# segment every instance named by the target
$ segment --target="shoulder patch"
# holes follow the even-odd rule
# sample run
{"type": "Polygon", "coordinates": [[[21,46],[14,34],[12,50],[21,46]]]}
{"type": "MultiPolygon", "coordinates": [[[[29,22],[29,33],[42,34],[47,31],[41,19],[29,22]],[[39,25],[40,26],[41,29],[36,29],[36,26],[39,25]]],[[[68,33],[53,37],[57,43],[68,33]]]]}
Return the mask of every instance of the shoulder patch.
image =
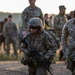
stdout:
{"type": "Polygon", "coordinates": [[[56,19],[58,22],[60,20],[57,16],[56,19]]]}

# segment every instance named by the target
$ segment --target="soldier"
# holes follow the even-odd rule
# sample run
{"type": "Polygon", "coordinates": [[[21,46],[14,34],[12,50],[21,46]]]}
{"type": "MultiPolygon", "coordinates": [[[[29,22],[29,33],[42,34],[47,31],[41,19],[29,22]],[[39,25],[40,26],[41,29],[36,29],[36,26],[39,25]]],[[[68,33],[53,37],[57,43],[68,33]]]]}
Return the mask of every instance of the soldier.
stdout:
{"type": "Polygon", "coordinates": [[[43,14],[40,8],[35,5],[36,0],[28,0],[30,5],[23,10],[22,15],[22,26],[25,27],[26,31],[27,29],[29,20],[31,19],[29,18],[37,17],[41,19],[43,22],[43,14]]]}
{"type": "MultiPolygon", "coordinates": [[[[46,31],[43,30],[43,25],[41,19],[37,18],[33,18],[29,20],[29,32],[26,36],[32,48],[38,51],[41,56],[41,59],[45,60],[44,59],[47,61],[51,60],[52,55],[54,57],[56,51],[54,41],[53,43],[54,39],[53,41],[51,34],[50,36],[46,31]]],[[[34,62],[29,62],[35,64],[32,66],[28,66],[28,69],[29,75],[47,75],[47,71],[41,64],[34,60],[34,57],[28,57],[32,59],[31,60],[34,62]]],[[[30,49],[26,47],[27,48],[24,48],[26,55],[29,55],[30,51],[30,49]]]]}
{"type": "Polygon", "coordinates": [[[48,15],[49,16],[47,13],[45,13],[44,18],[44,29],[49,33],[55,34],[54,33],[54,29],[50,27],[50,23],[49,19],[48,15]]]}
{"type": "Polygon", "coordinates": [[[49,30],[50,28],[49,17],[47,16],[50,16],[46,13],[45,12],[44,19],[44,26],[45,30],[49,30]]]}
{"type": "Polygon", "coordinates": [[[18,45],[17,40],[18,40],[17,37],[17,29],[16,25],[12,20],[12,15],[8,15],[8,22],[4,24],[3,31],[3,35],[5,38],[5,43],[7,47],[6,50],[7,55],[9,56],[10,47],[10,43],[12,43],[14,51],[14,54],[17,58],[17,43],[18,45]]]}
{"type": "MultiPolygon", "coordinates": [[[[24,9],[21,15],[22,19],[22,25],[19,31],[19,40],[22,40],[23,36],[22,34],[23,32],[24,29],[26,34],[28,30],[28,23],[30,19],[34,17],[38,17],[39,18],[43,21],[43,14],[41,9],[35,5],[36,0],[28,0],[30,5],[24,9]]],[[[25,33],[24,36],[26,35],[25,33]]]]}
{"type": "MultiPolygon", "coordinates": [[[[64,5],[60,5],[62,6],[59,6],[59,14],[55,16],[54,21],[54,26],[56,34],[56,38],[57,37],[60,42],[61,40],[62,29],[64,25],[67,21],[67,18],[65,14],[66,7],[64,5]]],[[[59,60],[62,60],[63,55],[63,51],[61,49],[60,51],[60,55],[59,60]]]]}
{"type": "Polygon", "coordinates": [[[74,18],[74,11],[71,11],[68,15],[68,17],[67,15],[68,20],[74,18]]]}
{"type": "Polygon", "coordinates": [[[4,18],[4,20],[0,22],[0,48],[1,50],[1,45],[3,42],[4,46],[3,44],[4,50],[5,52],[5,39],[2,32],[3,31],[3,27],[5,23],[6,23],[8,19],[6,18],[4,18]]]}
{"type": "Polygon", "coordinates": [[[70,71],[71,69],[72,75],[75,75],[74,73],[75,67],[75,10],[74,12],[74,18],[70,19],[64,26],[62,32],[62,43],[64,50],[63,48],[64,52],[64,55],[66,52],[67,62],[67,67],[70,71]],[[73,60],[74,57],[74,62],[73,60]]]}

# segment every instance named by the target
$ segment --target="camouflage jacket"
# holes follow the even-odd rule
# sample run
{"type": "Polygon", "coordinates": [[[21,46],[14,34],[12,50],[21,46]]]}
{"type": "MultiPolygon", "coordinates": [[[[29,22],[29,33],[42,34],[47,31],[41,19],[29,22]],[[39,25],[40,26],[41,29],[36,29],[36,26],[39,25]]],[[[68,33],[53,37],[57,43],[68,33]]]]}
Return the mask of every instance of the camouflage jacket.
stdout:
{"type": "Polygon", "coordinates": [[[62,44],[64,48],[70,47],[68,48],[73,49],[71,48],[75,49],[75,22],[74,24],[75,18],[74,18],[70,20],[64,25],[62,32],[62,44]]]}
{"type": "Polygon", "coordinates": [[[67,17],[65,15],[57,14],[59,15],[55,16],[54,21],[54,27],[56,31],[56,36],[57,36],[61,37],[62,31],[62,29],[64,25],[67,21],[67,17]]]}
{"type": "MultiPolygon", "coordinates": [[[[45,57],[49,59],[51,55],[54,55],[56,51],[55,46],[54,40],[53,40],[51,35],[49,35],[46,31],[42,31],[38,34],[34,34],[30,33],[28,37],[29,38],[27,38],[30,43],[31,47],[39,52],[40,55],[45,57]]],[[[28,54],[28,53],[30,49],[25,49],[26,53],[28,54]]]]}
{"type": "Polygon", "coordinates": [[[32,18],[35,17],[39,17],[43,22],[43,14],[40,8],[36,6],[33,8],[32,9],[29,5],[28,7],[23,10],[25,11],[23,11],[21,16],[22,18],[22,27],[23,25],[26,29],[28,25],[28,21],[32,18]]]}
{"type": "Polygon", "coordinates": [[[11,22],[8,22],[4,24],[3,29],[3,33],[4,37],[11,36],[16,36],[17,34],[17,28],[15,23],[11,22]]]}
{"type": "Polygon", "coordinates": [[[62,29],[64,25],[67,21],[67,17],[64,15],[57,14],[59,15],[55,16],[54,21],[54,26],[56,30],[62,30],[62,29]]]}

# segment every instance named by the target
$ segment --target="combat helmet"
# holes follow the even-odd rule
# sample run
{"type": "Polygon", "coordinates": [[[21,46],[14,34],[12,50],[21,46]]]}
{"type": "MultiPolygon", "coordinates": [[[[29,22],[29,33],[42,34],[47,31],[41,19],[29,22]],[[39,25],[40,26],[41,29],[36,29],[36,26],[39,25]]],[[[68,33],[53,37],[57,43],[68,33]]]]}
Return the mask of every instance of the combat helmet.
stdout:
{"type": "Polygon", "coordinates": [[[41,19],[39,18],[33,17],[35,18],[32,18],[30,19],[28,24],[30,28],[31,27],[34,27],[39,28],[37,27],[43,28],[43,24],[41,19]]]}

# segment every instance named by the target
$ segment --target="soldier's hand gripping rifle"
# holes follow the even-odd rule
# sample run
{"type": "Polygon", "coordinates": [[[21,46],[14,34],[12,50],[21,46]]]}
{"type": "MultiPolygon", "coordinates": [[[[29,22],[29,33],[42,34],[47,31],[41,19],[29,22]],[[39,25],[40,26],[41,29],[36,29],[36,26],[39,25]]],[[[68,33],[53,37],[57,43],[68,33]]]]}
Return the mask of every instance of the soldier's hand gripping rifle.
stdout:
{"type": "MultiPolygon", "coordinates": [[[[37,61],[48,71],[51,75],[53,75],[50,70],[51,68],[50,69],[48,63],[44,60],[41,59],[41,56],[38,51],[32,48],[30,44],[26,38],[25,38],[20,42],[22,43],[29,47],[31,49],[31,53],[36,60],[37,61]]],[[[25,51],[23,50],[21,51],[25,53],[25,51]]]]}

